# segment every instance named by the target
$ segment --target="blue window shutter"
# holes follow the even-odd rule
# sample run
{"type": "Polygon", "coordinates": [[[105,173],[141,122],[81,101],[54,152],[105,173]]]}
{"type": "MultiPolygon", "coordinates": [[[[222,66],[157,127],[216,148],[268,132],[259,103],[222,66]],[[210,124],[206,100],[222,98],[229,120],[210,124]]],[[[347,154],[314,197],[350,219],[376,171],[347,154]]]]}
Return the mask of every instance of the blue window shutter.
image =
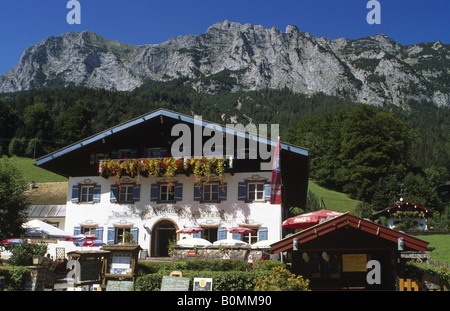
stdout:
{"type": "Polygon", "coordinates": [[[202,199],[202,193],[201,188],[202,190],[202,184],[200,183],[195,183],[194,186],[194,196],[193,200],[196,201],[201,201],[202,199]]]}
{"type": "Polygon", "coordinates": [[[79,196],[80,186],[78,185],[74,185],[72,188],[72,195],[71,202],[74,203],[78,203],[79,201],[79,196]]]}
{"type": "Polygon", "coordinates": [[[103,227],[96,227],[95,234],[96,238],[101,241],[103,241],[103,227]]]}
{"type": "Polygon", "coordinates": [[[265,183],[265,199],[266,201],[270,201],[271,191],[271,184],[270,180],[267,180],[265,183]]]}
{"type": "Polygon", "coordinates": [[[266,227],[260,227],[258,231],[258,240],[260,241],[267,240],[268,238],[268,228],[266,227]]]}
{"type": "Polygon", "coordinates": [[[99,185],[94,185],[93,192],[93,201],[94,203],[98,203],[100,202],[101,186],[99,185]]]}
{"type": "Polygon", "coordinates": [[[247,200],[247,183],[245,182],[239,182],[238,185],[238,200],[247,200]]]}
{"type": "Polygon", "coordinates": [[[111,159],[118,159],[119,155],[119,154],[118,150],[112,150],[111,155],[111,159]]]}
{"type": "Polygon", "coordinates": [[[108,227],[107,238],[107,244],[114,244],[115,240],[115,227],[108,227]]]}
{"type": "Polygon", "coordinates": [[[155,183],[153,184],[151,184],[150,201],[158,201],[159,189],[159,184],[155,183]]]}
{"type": "Polygon", "coordinates": [[[174,186],[174,197],[175,201],[182,201],[182,193],[183,187],[181,183],[176,183],[174,186]]]}
{"type": "Polygon", "coordinates": [[[239,240],[241,240],[241,234],[239,233],[232,233],[232,239],[239,240]]]}
{"type": "Polygon", "coordinates": [[[78,235],[81,234],[81,227],[79,226],[75,226],[74,229],[74,235],[78,235]]]}
{"type": "Polygon", "coordinates": [[[223,240],[227,238],[227,234],[226,227],[219,227],[218,230],[218,240],[223,240]]]}
{"type": "Polygon", "coordinates": [[[225,184],[219,185],[218,199],[221,201],[225,201],[227,198],[227,183],[223,183],[225,184]]]}
{"type": "Polygon", "coordinates": [[[135,244],[138,244],[138,238],[139,228],[137,227],[132,227],[130,230],[131,235],[132,233],[133,239],[135,242],[135,244]]]}
{"type": "Polygon", "coordinates": [[[139,184],[137,184],[133,186],[133,200],[134,202],[138,202],[140,199],[140,193],[141,185],[139,184]]]}
{"type": "Polygon", "coordinates": [[[113,184],[112,186],[111,184],[110,197],[110,202],[113,203],[117,203],[118,199],[118,186],[117,184],[113,184]]]}
{"type": "Polygon", "coordinates": [[[199,233],[193,233],[192,236],[194,238],[201,238],[202,236],[202,232],[197,232],[199,233]]]}

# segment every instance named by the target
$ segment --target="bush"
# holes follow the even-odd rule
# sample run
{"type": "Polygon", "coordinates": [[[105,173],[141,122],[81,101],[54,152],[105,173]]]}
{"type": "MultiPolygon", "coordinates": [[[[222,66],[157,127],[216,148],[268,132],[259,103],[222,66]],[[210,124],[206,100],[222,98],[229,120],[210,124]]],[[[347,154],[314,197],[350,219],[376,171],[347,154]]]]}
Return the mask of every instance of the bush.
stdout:
{"type": "Polygon", "coordinates": [[[14,266],[2,266],[3,273],[1,274],[5,276],[5,290],[10,291],[20,291],[25,289],[27,282],[31,281],[31,276],[30,272],[26,267],[14,266]]]}
{"type": "Polygon", "coordinates": [[[40,243],[34,244],[24,241],[19,244],[14,244],[8,247],[12,254],[8,259],[6,263],[13,266],[29,266],[33,265],[33,256],[44,256],[47,251],[47,243],[40,243]]]}
{"type": "Polygon", "coordinates": [[[273,267],[267,275],[263,275],[258,277],[254,280],[254,290],[257,291],[309,291],[309,280],[305,279],[300,275],[296,276],[283,267],[279,266],[280,267],[273,267]]]}
{"type": "MultiPolygon", "coordinates": [[[[254,287],[253,281],[258,277],[268,274],[268,272],[263,270],[259,271],[255,270],[250,272],[240,271],[200,271],[202,272],[191,270],[193,271],[183,271],[183,277],[190,278],[190,283],[189,290],[192,290],[193,281],[195,277],[209,278],[213,278],[213,291],[252,291],[254,287]]],[[[168,275],[168,273],[156,273],[152,274],[149,274],[137,277],[135,283],[134,290],[139,291],[159,291],[161,287],[162,279],[164,275],[168,275]]]]}

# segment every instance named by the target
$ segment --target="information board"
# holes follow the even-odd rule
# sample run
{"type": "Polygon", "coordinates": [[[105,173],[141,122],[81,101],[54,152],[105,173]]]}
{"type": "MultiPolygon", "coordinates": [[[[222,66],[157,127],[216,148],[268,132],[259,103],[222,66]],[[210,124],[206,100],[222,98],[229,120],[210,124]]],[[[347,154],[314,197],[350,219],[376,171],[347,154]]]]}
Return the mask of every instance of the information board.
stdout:
{"type": "Polygon", "coordinates": [[[131,264],[132,260],[132,256],[129,254],[122,253],[118,253],[116,254],[112,254],[110,264],[110,269],[109,273],[112,274],[130,274],[132,273],[131,264]]]}
{"type": "Polygon", "coordinates": [[[189,289],[190,278],[178,277],[163,276],[161,287],[161,291],[188,291],[189,289]]]}
{"type": "Polygon", "coordinates": [[[367,254],[343,254],[342,257],[342,271],[345,272],[366,272],[367,270],[367,254]]]}
{"type": "Polygon", "coordinates": [[[102,261],[100,260],[80,260],[79,263],[79,277],[78,281],[95,281],[100,279],[100,274],[102,265],[102,261]]]}
{"type": "Polygon", "coordinates": [[[107,282],[106,291],[132,291],[133,289],[133,281],[129,280],[108,280],[107,282]]]}
{"type": "Polygon", "coordinates": [[[212,291],[212,278],[194,278],[193,290],[196,291],[212,291]]]}

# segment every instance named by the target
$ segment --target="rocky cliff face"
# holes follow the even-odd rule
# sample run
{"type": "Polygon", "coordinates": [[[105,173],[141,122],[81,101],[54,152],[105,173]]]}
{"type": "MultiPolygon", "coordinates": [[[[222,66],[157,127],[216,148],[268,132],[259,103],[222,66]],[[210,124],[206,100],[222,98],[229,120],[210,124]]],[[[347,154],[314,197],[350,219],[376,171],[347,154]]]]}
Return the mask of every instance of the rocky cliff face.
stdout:
{"type": "Polygon", "coordinates": [[[284,33],[274,27],[270,29],[259,26],[224,21],[211,26],[205,34],[181,36],[156,45],[133,46],[105,39],[91,32],[67,33],[59,37],[51,37],[25,50],[18,65],[0,77],[0,92],[10,92],[47,87],[83,86],[113,90],[132,90],[149,79],[162,81],[182,77],[189,77],[192,87],[200,91],[213,93],[221,89],[236,90],[253,90],[267,88],[288,88],[296,92],[310,93],[321,92],[330,95],[344,96],[360,102],[375,104],[390,102],[401,104],[409,99],[424,100],[441,105],[450,105],[450,46],[437,42],[403,46],[383,35],[379,35],[352,40],[342,38],[334,40],[312,36],[289,25],[284,33]]]}

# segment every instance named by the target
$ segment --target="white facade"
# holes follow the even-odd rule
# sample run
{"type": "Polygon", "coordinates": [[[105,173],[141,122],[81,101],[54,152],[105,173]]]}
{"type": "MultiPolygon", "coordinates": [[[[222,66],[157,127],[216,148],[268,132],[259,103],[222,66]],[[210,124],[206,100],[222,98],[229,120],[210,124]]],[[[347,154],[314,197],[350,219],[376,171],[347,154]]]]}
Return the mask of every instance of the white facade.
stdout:
{"type": "MultiPolygon", "coordinates": [[[[193,175],[189,176],[182,174],[177,175],[175,182],[178,187],[182,187],[182,196],[178,197],[176,202],[168,202],[152,201],[151,190],[158,182],[164,182],[164,178],[146,177],[134,178],[124,177],[120,180],[122,185],[131,184],[139,187],[139,197],[132,203],[121,203],[113,202],[115,196],[110,189],[115,189],[117,180],[113,177],[107,179],[99,176],[77,177],[71,177],[69,181],[65,231],[75,233],[85,232],[97,235],[103,242],[111,244],[121,242],[119,236],[124,230],[129,230],[142,248],[149,250],[149,255],[154,256],[161,255],[154,244],[163,243],[159,239],[159,235],[164,236],[162,230],[171,230],[170,223],[177,230],[187,227],[200,227],[205,228],[201,235],[209,234],[209,230],[215,231],[208,239],[213,243],[216,239],[235,238],[248,241],[248,237],[236,236],[226,231],[226,229],[243,226],[248,227],[256,231],[250,242],[269,239],[274,240],[281,240],[281,205],[273,204],[265,200],[266,196],[260,201],[249,201],[247,197],[243,200],[239,187],[239,183],[262,183],[266,188],[270,185],[271,171],[266,172],[226,174],[224,178],[226,185],[226,196],[222,195],[220,201],[211,202],[195,200],[194,196],[195,180],[193,175]],[[99,193],[95,202],[80,203],[81,193],[75,190],[84,185],[95,185],[99,193]],[[166,221],[166,228],[159,228],[162,222],[166,221]]],[[[177,240],[191,236],[188,234],[177,234],[177,240]]]]}

